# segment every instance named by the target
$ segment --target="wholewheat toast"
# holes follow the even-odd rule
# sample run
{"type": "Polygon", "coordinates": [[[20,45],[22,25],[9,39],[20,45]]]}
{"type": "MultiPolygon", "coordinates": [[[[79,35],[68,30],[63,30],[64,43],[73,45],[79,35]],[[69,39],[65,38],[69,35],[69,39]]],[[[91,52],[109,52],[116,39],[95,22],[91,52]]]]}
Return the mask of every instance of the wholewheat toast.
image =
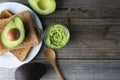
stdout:
{"type": "MultiPolygon", "coordinates": [[[[22,48],[10,50],[10,51],[19,61],[23,62],[26,58],[27,57],[29,52],[31,48],[32,47],[24,47],[26,48],[22,48]]],[[[35,30],[38,38],[40,37],[42,33],[40,29],[36,27],[35,26],[35,30]]]]}
{"type": "Polygon", "coordinates": [[[27,48],[23,48],[15,49],[10,51],[19,61],[23,62],[26,58],[27,57],[29,52],[31,48],[32,47],[25,47],[27,48]]]}
{"type": "Polygon", "coordinates": [[[7,10],[4,10],[0,12],[0,19],[3,19],[8,18],[14,15],[7,10]]]}
{"type": "MultiPolygon", "coordinates": [[[[8,21],[5,21],[5,19],[10,18],[13,14],[8,11],[8,10],[4,10],[0,12],[0,19],[4,19],[4,24],[5,22],[7,25],[8,21]]],[[[4,54],[4,53],[8,51],[9,50],[3,50],[0,52],[0,56],[4,54]]],[[[2,32],[3,28],[1,28],[2,24],[1,23],[0,28],[0,35],[2,32]]],[[[0,22],[2,23],[2,21],[0,22]]]]}
{"type": "MultiPolygon", "coordinates": [[[[10,51],[19,61],[23,62],[26,58],[27,57],[29,52],[31,48],[32,47],[24,47],[26,48],[22,48],[10,50],[10,51]]],[[[40,29],[36,27],[35,26],[35,30],[38,38],[40,37],[42,33],[40,29]]]]}
{"type": "MultiPolygon", "coordinates": [[[[17,59],[21,61],[24,61],[27,56],[29,51],[31,47],[26,47],[24,48],[14,49],[9,52],[12,52],[13,55],[16,56],[17,59]]],[[[39,36],[41,35],[41,30],[40,29],[36,29],[36,33],[38,37],[39,36]]],[[[4,21],[5,20],[5,23],[7,23],[6,20],[4,18],[3,23],[4,21]]],[[[2,30],[2,28],[0,26],[1,30],[0,33],[2,30]]],[[[5,52],[5,51],[4,50],[4,52],[5,52]]]]}
{"type": "MultiPolygon", "coordinates": [[[[16,15],[20,17],[25,25],[24,28],[25,26],[26,34],[25,32],[26,36],[25,34],[25,39],[21,45],[15,48],[16,49],[28,47],[30,47],[34,46],[38,44],[38,40],[37,36],[33,27],[31,14],[29,11],[26,11],[22,12],[16,15]]],[[[5,25],[6,27],[7,23],[8,22],[13,18],[15,17],[13,16],[7,19],[2,20],[4,19],[0,19],[0,29],[3,29],[5,25]]],[[[0,52],[4,51],[4,50],[8,51],[12,49],[10,49],[6,48],[1,42],[0,40],[0,52]]]]}
{"type": "MultiPolygon", "coordinates": [[[[21,61],[21,62],[25,60],[31,48],[32,47],[28,47],[24,48],[14,49],[10,51],[17,59],[21,61]]],[[[5,11],[2,11],[0,15],[0,19],[3,19],[8,18],[14,15],[7,10],[3,10],[5,11]]],[[[1,55],[5,53],[6,52],[0,54],[1,55]]],[[[1,28],[1,30],[2,30],[2,29],[1,28]]],[[[0,30],[0,32],[1,32],[1,31],[0,30]]]]}

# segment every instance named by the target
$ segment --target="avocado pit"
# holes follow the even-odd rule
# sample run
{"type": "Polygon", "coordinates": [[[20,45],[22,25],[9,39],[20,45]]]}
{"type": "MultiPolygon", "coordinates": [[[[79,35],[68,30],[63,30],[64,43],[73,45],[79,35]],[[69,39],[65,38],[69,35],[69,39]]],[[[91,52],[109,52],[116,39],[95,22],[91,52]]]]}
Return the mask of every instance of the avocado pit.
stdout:
{"type": "Polygon", "coordinates": [[[6,25],[3,30],[1,34],[1,41],[3,45],[7,48],[12,49],[18,46],[24,41],[25,37],[25,30],[24,25],[22,19],[18,16],[16,16],[10,20],[6,25]]]}
{"type": "Polygon", "coordinates": [[[7,34],[7,39],[11,41],[13,41],[18,40],[20,36],[20,31],[16,28],[12,28],[14,29],[10,29],[7,34]]]}

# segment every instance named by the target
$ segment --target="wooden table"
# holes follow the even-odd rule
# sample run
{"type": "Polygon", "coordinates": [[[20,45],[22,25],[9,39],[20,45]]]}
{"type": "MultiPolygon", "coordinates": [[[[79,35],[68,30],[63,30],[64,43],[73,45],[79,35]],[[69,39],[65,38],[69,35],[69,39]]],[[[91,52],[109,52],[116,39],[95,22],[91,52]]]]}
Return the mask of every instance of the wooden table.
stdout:
{"type": "MultiPolygon", "coordinates": [[[[57,4],[57,8],[56,12],[48,16],[39,16],[42,22],[44,30],[48,24],[49,25],[53,23],[60,23],[68,25],[70,30],[71,36],[71,38],[69,42],[64,48],[56,50],[57,59],[58,65],[60,69],[64,76],[65,80],[120,80],[120,0],[56,0],[57,4]]],[[[39,53],[32,61],[33,62],[38,62],[46,64],[48,66],[48,70],[46,74],[43,76],[41,80],[57,80],[57,77],[55,72],[52,66],[46,61],[44,59],[42,52],[45,47],[43,43],[42,48],[39,53]]],[[[15,68],[13,69],[0,68],[0,80],[14,80],[14,74],[15,68]]],[[[0,2],[10,1],[14,1],[28,5],[27,0],[0,0],[0,2]]]]}

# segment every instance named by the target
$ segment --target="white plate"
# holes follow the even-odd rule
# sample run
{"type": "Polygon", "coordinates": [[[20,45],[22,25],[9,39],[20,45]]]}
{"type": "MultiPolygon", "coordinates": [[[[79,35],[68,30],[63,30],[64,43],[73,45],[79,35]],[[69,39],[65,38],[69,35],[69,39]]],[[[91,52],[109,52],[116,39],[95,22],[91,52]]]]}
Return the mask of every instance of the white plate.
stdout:
{"type": "MultiPolygon", "coordinates": [[[[24,62],[20,62],[20,61],[16,59],[18,58],[16,58],[9,52],[8,52],[2,56],[0,56],[0,67],[9,68],[14,68],[19,66],[25,63],[28,63],[29,62],[36,56],[40,49],[43,41],[43,35],[39,38],[41,39],[39,45],[34,47],[31,49],[27,58],[24,62]]],[[[38,27],[42,30],[43,30],[42,27],[42,26],[41,22],[36,14],[29,8],[22,4],[14,2],[3,2],[1,3],[0,4],[0,11],[5,10],[5,9],[10,11],[14,13],[15,14],[19,13],[23,11],[28,10],[32,13],[32,17],[34,22],[32,23],[36,23],[33,25],[36,25],[36,27],[38,27]]]]}

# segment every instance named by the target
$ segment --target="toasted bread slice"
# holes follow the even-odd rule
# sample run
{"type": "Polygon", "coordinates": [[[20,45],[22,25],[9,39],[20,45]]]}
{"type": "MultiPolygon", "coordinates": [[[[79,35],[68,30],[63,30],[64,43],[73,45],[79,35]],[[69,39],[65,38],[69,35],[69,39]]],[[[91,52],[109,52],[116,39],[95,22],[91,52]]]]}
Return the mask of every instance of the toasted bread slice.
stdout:
{"type": "MultiPolygon", "coordinates": [[[[23,61],[25,60],[27,56],[29,51],[30,51],[31,47],[28,47],[24,48],[14,49],[10,51],[18,60],[23,61]]],[[[0,19],[3,19],[8,18],[14,15],[7,10],[3,10],[5,11],[2,11],[0,15],[0,19]]]]}
{"type": "MultiPolygon", "coordinates": [[[[22,48],[10,50],[10,51],[19,61],[23,62],[26,58],[31,48],[32,47],[24,47],[26,48],[22,48]]],[[[38,37],[38,39],[41,34],[41,30],[40,29],[36,29],[36,33],[38,37]]],[[[3,23],[4,21],[5,20],[5,23],[7,23],[6,20],[4,18],[3,23]]],[[[7,10],[7,13],[5,14],[9,13],[10,14],[7,10]]],[[[3,29],[1,28],[0,26],[1,30],[3,29]]],[[[7,51],[2,51],[5,52],[7,51]]],[[[0,32],[1,32],[1,31],[0,30],[0,32]]]]}
{"type": "MultiPolygon", "coordinates": [[[[32,47],[26,47],[24,48],[14,49],[10,51],[16,58],[22,62],[25,60],[31,48],[32,47]]],[[[9,11],[5,10],[4,13],[5,15],[2,15],[2,19],[11,17],[12,15],[9,11]],[[7,16],[6,15],[11,15],[9,16],[5,17],[7,16]]],[[[39,37],[41,33],[42,32],[38,29],[36,29],[36,33],[39,37]]],[[[2,32],[2,28],[1,31],[0,32],[2,32]]],[[[2,13],[3,13],[3,12],[2,11],[2,13]]],[[[0,14],[0,16],[1,16],[1,15],[0,14]]]]}
{"type": "Polygon", "coordinates": [[[4,11],[0,12],[0,19],[3,19],[11,17],[13,14],[11,13],[7,10],[2,10],[4,11]]]}
{"type": "MultiPolygon", "coordinates": [[[[23,61],[25,60],[31,48],[32,47],[28,47],[24,48],[14,49],[10,51],[18,60],[23,61]]],[[[1,15],[0,19],[8,18],[12,16],[13,16],[13,14],[6,10],[5,9],[2,13],[1,11],[0,17],[1,15]],[[4,13],[4,14],[3,15],[3,13],[4,13]]],[[[2,55],[6,52],[0,54],[1,55],[2,55]]],[[[0,30],[0,32],[1,32],[1,31],[0,30]]]]}
{"type": "MultiPolygon", "coordinates": [[[[15,48],[16,49],[20,48],[31,47],[37,45],[39,41],[38,40],[37,36],[33,27],[31,15],[29,11],[26,11],[22,12],[16,15],[20,17],[21,17],[22,20],[25,25],[24,27],[25,27],[26,32],[25,39],[21,45],[15,48]]],[[[11,17],[8,19],[3,19],[5,20],[1,19],[0,20],[0,28],[3,29],[4,27],[5,25],[6,27],[7,22],[8,22],[12,19],[10,18],[14,18],[15,17],[11,17]]],[[[0,40],[0,52],[4,51],[4,50],[8,51],[12,49],[10,49],[6,48],[1,42],[0,40]]]]}
{"type": "Polygon", "coordinates": [[[32,47],[25,47],[27,48],[23,48],[15,49],[10,51],[19,61],[23,62],[26,58],[27,57],[29,52],[31,48],[32,47]]]}
{"type": "MultiPolygon", "coordinates": [[[[29,52],[31,48],[32,47],[24,47],[26,48],[22,48],[10,50],[10,51],[19,61],[23,62],[26,58],[27,57],[29,52]]],[[[36,27],[35,26],[35,30],[38,38],[40,37],[42,33],[40,29],[36,27]]]]}
{"type": "MultiPolygon", "coordinates": [[[[0,19],[4,19],[4,20],[11,17],[12,16],[14,15],[7,10],[2,10],[4,11],[0,12],[0,19]]],[[[0,52],[0,56],[4,54],[4,53],[8,51],[6,50],[2,50],[4,51],[0,52]]],[[[2,24],[1,26],[0,24],[0,35],[3,29],[1,28],[2,24]]],[[[7,23],[9,22],[4,22],[7,23]]]]}

